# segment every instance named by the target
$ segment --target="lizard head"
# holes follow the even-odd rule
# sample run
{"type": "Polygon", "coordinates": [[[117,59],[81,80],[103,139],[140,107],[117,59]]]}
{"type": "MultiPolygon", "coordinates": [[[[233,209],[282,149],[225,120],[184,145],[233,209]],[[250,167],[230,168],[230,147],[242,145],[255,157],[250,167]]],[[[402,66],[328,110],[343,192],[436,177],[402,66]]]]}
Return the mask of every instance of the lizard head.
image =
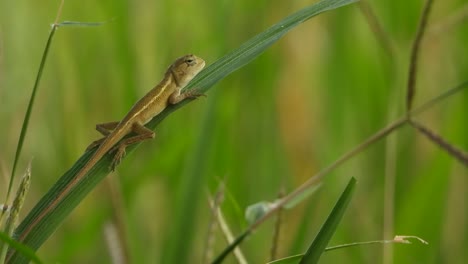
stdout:
{"type": "Polygon", "coordinates": [[[170,66],[170,70],[175,80],[176,84],[180,87],[184,87],[204,68],[205,64],[204,60],[194,55],[190,54],[179,58],[170,66]]]}

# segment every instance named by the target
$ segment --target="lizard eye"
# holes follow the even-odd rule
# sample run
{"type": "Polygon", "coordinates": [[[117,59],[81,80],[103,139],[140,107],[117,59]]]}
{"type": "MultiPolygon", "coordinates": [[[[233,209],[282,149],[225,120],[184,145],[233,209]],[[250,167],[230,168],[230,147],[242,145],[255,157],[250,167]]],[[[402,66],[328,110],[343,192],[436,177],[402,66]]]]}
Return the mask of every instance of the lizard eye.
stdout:
{"type": "Polygon", "coordinates": [[[184,61],[189,65],[193,65],[195,62],[195,60],[191,58],[187,59],[184,61]]]}

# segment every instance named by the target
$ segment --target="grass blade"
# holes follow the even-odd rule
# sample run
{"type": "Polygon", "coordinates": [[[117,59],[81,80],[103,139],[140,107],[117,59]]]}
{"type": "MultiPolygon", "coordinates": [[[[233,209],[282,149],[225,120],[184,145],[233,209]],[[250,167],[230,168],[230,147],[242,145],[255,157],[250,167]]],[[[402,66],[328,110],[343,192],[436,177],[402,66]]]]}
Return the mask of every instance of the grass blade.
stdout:
{"type": "Polygon", "coordinates": [[[255,36],[243,44],[237,49],[229,53],[211,65],[205,70],[198,75],[192,83],[196,87],[203,91],[210,87],[220,80],[248,63],[257,57],[284,35],[298,25],[317,15],[326,11],[332,10],[352,3],[359,0],[324,0],[304,8],[286,18],[259,34],[255,36]]]}
{"type": "Polygon", "coordinates": [[[211,264],[218,264],[222,263],[225,258],[226,257],[239,245],[243,242],[246,237],[250,234],[250,230],[247,230],[247,231],[243,233],[235,239],[233,243],[231,243],[211,264]]]}
{"type": "Polygon", "coordinates": [[[35,253],[34,250],[18,242],[11,238],[6,234],[2,232],[0,232],[0,240],[9,245],[9,247],[13,248],[18,252],[24,256],[27,260],[39,264],[43,263],[35,253]]]}
{"type": "Polygon", "coordinates": [[[304,256],[301,260],[299,264],[306,264],[318,263],[321,256],[324,251],[342,218],[347,207],[352,197],[355,187],[356,181],[354,177],[350,179],[350,180],[346,188],[340,197],[321,229],[304,256]]]}
{"type": "Polygon", "coordinates": [[[22,148],[28,127],[29,121],[39,85],[42,75],[44,67],[46,62],[53,37],[58,26],[54,24],[49,34],[43,54],[41,60],[31,96],[29,101],[27,110],[24,118],[23,123],[18,141],[13,166],[12,172],[10,178],[8,189],[6,196],[6,201],[8,201],[9,196],[11,192],[12,186],[14,181],[15,173],[19,158],[22,148]]]}

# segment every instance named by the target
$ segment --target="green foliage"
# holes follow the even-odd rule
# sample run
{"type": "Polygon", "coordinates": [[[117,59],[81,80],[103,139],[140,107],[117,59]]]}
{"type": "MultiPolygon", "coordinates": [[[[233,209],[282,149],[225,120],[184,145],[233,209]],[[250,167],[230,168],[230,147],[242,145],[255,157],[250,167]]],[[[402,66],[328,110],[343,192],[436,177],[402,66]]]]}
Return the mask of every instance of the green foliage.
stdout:
{"type": "MultiPolygon", "coordinates": [[[[11,166],[20,169],[34,155],[31,190],[21,216],[26,214],[76,160],[90,141],[97,137],[92,124],[119,119],[135,101],[157,82],[170,62],[181,54],[194,53],[204,58],[210,66],[193,84],[195,88],[207,88],[222,79],[206,98],[198,100],[174,113],[156,128],[156,140],[141,147],[124,161],[111,180],[120,181],[122,205],[111,209],[105,184],[89,196],[66,221],[46,218],[38,234],[49,236],[58,224],[63,224],[40,249],[40,255],[53,262],[71,263],[110,262],[102,229],[117,210],[123,214],[124,230],[131,263],[149,263],[178,258],[198,261],[204,250],[209,211],[204,192],[217,186],[218,178],[226,176],[227,198],[221,208],[235,236],[239,237],[246,225],[237,206],[244,208],[259,201],[274,201],[281,186],[288,193],[334,161],[404,112],[404,97],[410,49],[424,2],[393,1],[369,3],[395,51],[391,56],[377,38],[372,25],[357,5],[327,13],[294,29],[254,61],[248,63],[276,40],[274,36],[260,46],[248,46],[243,58],[229,52],[286,16],[311,4],[294,1],[190,1],[104,1],[65,2],[61,19],[81,21],[110,21],[98,27],[84,28],[63,27],[56,32],[32,111],[26,137],[20,135],[27,105],[51,22],[57,9],[57,2],[43,3],[0,2],[0,121],[4,126],[0,133],[0,172],[10,171],[11,166]],[[12,162],[18,139],[24,146],[17,162],[12,162]],[[247,64],[230,77],[225,76],[247,64]]],[[[431,243],[432,247],[394,246],[392,255],[395,263],[464,263],[468,258],[464,219],[468,213],[463,204],[466,191],[466,169],[454,157],[409,126],[394,132],[391,145],[377,143],[357,155],[327,177],[319,190],[303,202],[285,213],[277,255],[283,257],[304,252],[325,218],[347,175],[359,175],[360,184],[353,199],[359,206],[351,206],[332,239],[335,244],[383,238],[385,229],[391,237],[399,233],[419,235],[431,243]],[[394,221],[389,227],[384,226],[384,219],[394,221]],[[394,146],[393,156],[387,147],[394,146]]],[[[464,8],[461,1],[438,3],[429,17],[427,32],[421,44],[414,107],[467,79],[466,27],[448,23],[464,8]]],[[[468,106],[466,92],[458,92],[445,101],[436,104],[414,117],[436,141],[453,144],[462,152],[468,150],[466,113],[468,106]]],[[[243,241],[241,249],[250,263],[263,263],[268,260],[272,230],[268,222],[243,241]]],[[[338,263],[345,259],[348,263],[379,262],[383,257],[380,250],[355,249],[337,250],[322,256],[320,263],[338,263]]],[[[65,201],[66,205],[53,213],[61,220],[105,177],[107,157],[95,168],[93,177],[65,201]]],[[[65,183],[88,157],[86,153],[52,188],[65,183]]],[[[228,245],[217,235],[212,249],[216,257],[228,245]]],[[[0,197],[8,192],[8,182],[0,181],[0,197]]],[[[38,247],[46,239],[30,237],[38,247]]],[[[279,37],[282,31],[267,31],[279,37]]]]}
{"type": "Polygon", "coordinates": [[[0,240],[7,244],[8,244],[8,246],[14,249],[27,258],[28,260],[33,262],[39,264],[43,263],[35,253],[35,251],[30,248],[27,247],[11,238],[6,234],[2,232],[0,232],[0,240]]]}
{"type": "Polygon", "coordinates": [[[341,221],[351,199],[353,193],[355,189],[356,180],[355,178],[351,178],[348,184],[335,205],[332,211],[323,225],[319,232],[306,252],[299,263],[302,264],[307,264],[318,263],[321,256],[325,250],[333,234],[335,233],[338,226],[341,221]]]}

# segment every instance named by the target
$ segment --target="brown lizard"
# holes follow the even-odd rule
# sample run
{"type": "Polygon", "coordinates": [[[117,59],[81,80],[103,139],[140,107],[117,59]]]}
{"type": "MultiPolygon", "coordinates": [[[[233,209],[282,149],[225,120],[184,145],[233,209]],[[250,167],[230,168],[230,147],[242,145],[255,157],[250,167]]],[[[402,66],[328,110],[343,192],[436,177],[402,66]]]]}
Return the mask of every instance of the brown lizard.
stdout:
{"type": "Polygon", "coordinates": [[[87,162],[68,184],[64,187],[52,202],[44,208],[41,212],[25,230],[19,235],[18,240],[22,241],[37,224],[52,210],[57,206],[58,202],[62,200],[87,174],[107,152],[116,152],[110,166],[112,172],[125,154],[126,146],[150,139],[155,138],[155,133],[144,126],[153,118],[159,114],[169,105],[178,103],[187,98],[195,98],[203,94],[194,89],[184,92],[180,91],[205,67],[205,61],[197,56],[189,54],[179,58],[168,68],[162,81],[151,90],[133,106],[125,117],[119,122],[111,122],[96,125],[96,129],[105,137],[92,143],[88,148],[88,150],[98,146],[97,149],[87,162]],[[126,138],[123,138],[132,133],[136,134],[126,138]]]}

